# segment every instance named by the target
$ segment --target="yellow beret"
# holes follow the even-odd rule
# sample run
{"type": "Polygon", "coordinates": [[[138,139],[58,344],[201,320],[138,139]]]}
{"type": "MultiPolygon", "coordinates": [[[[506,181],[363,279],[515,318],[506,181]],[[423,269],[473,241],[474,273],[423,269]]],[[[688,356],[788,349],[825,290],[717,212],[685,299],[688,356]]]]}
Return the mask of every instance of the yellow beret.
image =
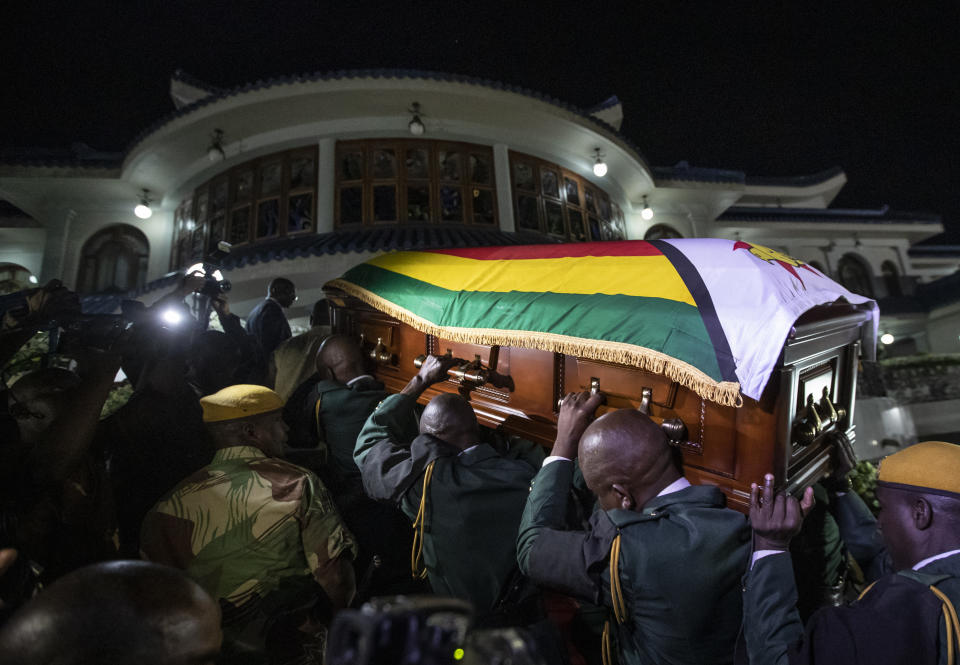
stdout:
{"type": "Polygon", "coordinates": [[[916,444],[883,459],[880,465],[877,478],[878,483],[893,486],[906,486],[930,493],[941,493],[960,494],[960,445],[937,441],[929,441],[916,444]]]}
{"type": "Polygon", "coordinates": [[[218,422],[245,418],[282,409],[284,405],[283,399],[275,392],[263,386],[256,385],[238,384],[223,389],[200,399],[204,422],[218,422]]]}

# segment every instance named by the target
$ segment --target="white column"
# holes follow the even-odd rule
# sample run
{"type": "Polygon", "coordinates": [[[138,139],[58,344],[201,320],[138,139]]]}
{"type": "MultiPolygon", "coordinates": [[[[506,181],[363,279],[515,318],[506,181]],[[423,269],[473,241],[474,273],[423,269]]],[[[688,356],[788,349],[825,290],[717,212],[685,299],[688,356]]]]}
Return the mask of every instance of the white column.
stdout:
{"type": "Polygon", "coordinates": [[[318,234],[334,231],[335,207],[335,140],[331,138],[322,138],[318,142],[317,185],[317,197],[316,230],[318,234]]]}
{"type": "Polygon", "coordinates": [[[507,144],[497,144],[493,145],[493,151],[499,222],[500,230],[508,232],[516,231],[514,216],[509,156],[507,144]]]}

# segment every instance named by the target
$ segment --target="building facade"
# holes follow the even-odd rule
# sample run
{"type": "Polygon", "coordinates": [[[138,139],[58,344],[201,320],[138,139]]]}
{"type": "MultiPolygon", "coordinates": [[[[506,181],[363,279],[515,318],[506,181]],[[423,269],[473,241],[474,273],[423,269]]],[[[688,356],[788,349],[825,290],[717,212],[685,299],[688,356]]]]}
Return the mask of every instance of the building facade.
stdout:
{"type": "Polygon", "coordinates": [[[231,307],[242,316],[263,296],[270,278],[284,275],[296,283],[301,297],[290,317],[305,317],[325,281],[379,252],[407,248],[682,237],[723,237],[766,245],[807,262],[856,291],[881,300],[882,329],[907,350],[960,351],[960,289],[944,288],[960,265],[960,246],[936,242],[944,227],[937,216],[880,209],[842,210],[829,207],[847,179],[840,168],[798,178],[763,178],[723,169],[651,166],[619,129],[623,108],[615,97],[587,111],[535,92],[494,82],[427,72],[381,70],[280,78],[229,89],[216,88],[177,71],[169,86],[175,109],[136,137],[122,154],[107,154],[78,145],[67,154],[25,150],[0,156],[0,271],[8,270],[10,288],[32,277],[42,281],[56,277],[90,297],[91,307],[114,308],[118,295],[134,293],[147,300],[161,295],[175,273],[197,263],[224,240],[233,246],[222,267],[233,284],[231,307]],[[146,203],[150,218],[135,217],[134,206],[146,203]]]}

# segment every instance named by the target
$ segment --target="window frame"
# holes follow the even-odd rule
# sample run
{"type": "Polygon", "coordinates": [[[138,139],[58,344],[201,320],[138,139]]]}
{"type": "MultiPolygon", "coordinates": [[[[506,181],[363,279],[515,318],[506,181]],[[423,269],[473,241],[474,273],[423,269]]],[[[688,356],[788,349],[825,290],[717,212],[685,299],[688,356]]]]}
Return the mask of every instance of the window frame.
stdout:
{"type": "Polygon", "coordinates": [[[334,228],[339,229],[355,229],[369,227],[418,224],[465,225],[499,229],[495,166],[492,147],[482,144],[430,139],[376,138],[338,140],[335,147],[334,208],[334,228]],[[395,219],[375,219],[375,187],[394,186],[395,219]],[[409,218],[409,187],[427,185],[429,211],[426,220],[409,218]],[[342,218],[342,190],[361,187],[361,213],[359,222],[344,222],[342,218]],[[460,189],[460,220],[443,220],[440,193],[446,186],[460,189]],[[441,180],[439,160],[440,151],[456,152],[459,160],[459,178],[455,181],[441,180]],[[475,222],[474,190],[490,191],[492,203],[492,217],[490,222],[475,222]],[[394,155],[394,172],[392,177],[374,177],[374,152],[383,149],[392,150],[394,155]],[[407,152],[413,149],[425,150],[427,154],[426,178],[410,177],[406,164],[407,152]],[[348,153],[361,152],[364,160],[361,179],[343,179],[342,161],[348,153]],[[486,157],[489,167],[488,183],[473,183],[470,165],[471,154],[486,157]]]}
{"type": "Polygon", "coordinates": [[[182,201],[175,212],[170,267],[175,270],[187,267],[202,260],[222,239],[236,246],[245,246],[252,243],[265,242],[288,236],[298,236],[316,232],[318,191],[319,151],[317,145],[308,145],[264,155],[237,165],[215,175],[197,187],[182,201]],[[290,197],[311,193],[310,213],[312,221],[312,229],[288,232],[290,197]],[[259,208],[261,204],[274,199],[278,200],[278,218],[276,234],[257,238],[259,208]],[[212,238],[211,210],[215,187],[226,182],[227,196],[223,211],[224,218],[221,238],[212,238]],[[291,166],[294,159],[307,156],[313,160],[313,177],[311,181],[295,189],[291,187],[291,166]],[[261,168],[270,163],[280,161],[280,179],[278,191],[265,196],[261,191],[261,168]],[[244,240],[232,243],[235,215],[247,207],[247,233],[244,240]],[[247,172],[251,174],[249,195],[242,199],[237,195],[240,176],[247,172]],[[185,242],[187,237],[199,232],[202,236],[202,253],[197,257],[193,242],[185,242]],[[199,202],[205,194],[207,199],[206,214],[200,215],[199,202]]]}
{"type": "Polygon", "coordinates": [[[604,189],[586,178],[555,163],[527,154],[510,150],[509,154],[511,195],[517,231],[534,232],[567,242],[619,241],[627,239],[625,220],[620,207],[604,189]],[[535,197],[538,222],[538,228],[534,229],[520,226],[520,197],[535,197]],[[548,229],[547,204],[560,204],[563,219],[564,235],[553,233],[548,229]],[[520,189],[516,180],[517,164],[529,164],[533,169],[534,190],[520,189]],[[559,198],[545,192],[543,186],[543,171],[556,172],[559,198]],[[584,236],[582,240],[572,236],[570,217],[571,212],[578,214],[581,219],[584,236]],[[568,200],[567,179],[576,184],[578,199],[576,203],[568,200]],[[588,191],[594,199],[594,213],[587,208],[588,191]],[[592,229],[591,218],[597,219],[597,230],[592,229]],[[605,206],[607,211],[606,218],[600,213],[605,206]],[[613,237],[602,237],[608,231],[613,237]]]}

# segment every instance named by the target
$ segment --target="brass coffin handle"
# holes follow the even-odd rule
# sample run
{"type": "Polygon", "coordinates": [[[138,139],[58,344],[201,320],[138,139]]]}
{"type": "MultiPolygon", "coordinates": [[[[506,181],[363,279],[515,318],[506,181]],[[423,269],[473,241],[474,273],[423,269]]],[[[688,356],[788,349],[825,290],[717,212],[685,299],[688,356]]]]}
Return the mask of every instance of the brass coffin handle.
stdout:
{"type": "Polygon", "coordinates": [[[652,388],[647,387],[643,387],[641,393],[641,401],[637,409],[639,411],[645,415],[650,415],[650,406],[652,399],[652,388]]]}
{"type": "MultiPolygon", "coordinates": [[[[590,382],[590,390],[591,394],[595,394],[600,392],[600,382],[599,378],[595,377],[591,377],[590,382]]],[[[557,400],[556,406],[558,412],[562,406],[563,401],[564,397],[562,397],[557,400]]]]}

